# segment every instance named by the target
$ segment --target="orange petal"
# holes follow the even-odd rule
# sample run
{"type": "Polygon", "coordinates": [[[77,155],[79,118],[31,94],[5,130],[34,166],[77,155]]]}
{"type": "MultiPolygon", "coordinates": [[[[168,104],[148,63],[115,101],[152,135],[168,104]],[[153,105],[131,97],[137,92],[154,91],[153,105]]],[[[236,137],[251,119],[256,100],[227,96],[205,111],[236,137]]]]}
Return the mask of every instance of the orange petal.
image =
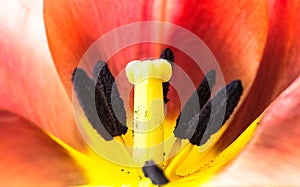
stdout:
{"type": "Polygon", "coordinates": [[[300,144],[300,91],[300,77],[298,77],[296,81],[278,97],[266,112],[263,119],[258,127],[258,130],[255,137],[246,148],[228,167],[212,180],[211,185],[248,186],[299,186],[300,168],[300,152],[299,148],[300,144]]]}
{"type": "MultiPolygon", "coordinates": [[[[65,86],[71,95],[71,84],[70,80],[71,74],[78,63],[83,54],[93,42],[104,34],[122,25],[140,21],[164,21],[175,24],[190,30],[196,34],[207,43],[219,62],[227,82],[233,79],[242,79],[247,89],[254,78],[262,53],[266,38],[267,30],[267,5],[265,1],[258,0],[246,1],[234,0],[224,3],[220,2],[204,1],[185,1],[181,0],[171,1],[125,1],[116,0],[112,1],[86,1],[82,0],[71,2],[64,0],[57,0],[55,1],[45,0],[45,20],[50,47],[56,66],[65,86]]],[[[199,83],[202,78],[199,68],[186,55],[175,53],[175,61],[184,68],[195,82],[199,83]]],[[[126,62],[124,59],[137,58],[144,57],[133,49],[140,47],[147,57],[157,56],[156,49],[149,53],[146,47],[137,46],[130,50],[124,50],[121,55],[117,55],[119,60],[118,63],[122,68],[126,62]]],[[[170,39],[179,37],[176,34],[170,39]]]]}
{"type": "Polygon", "coordinates": [[[74,122],[71,102],[64,89],[58,76],[52,61],[47,44],[42,16],[42,1],[36,0],[33,8],[29,7],[30,3],[24,4],[16,0],[3,3],[0,7],[0,59],[1,63],[0,70],[0,107],[14,112],[23,116],[32,121],[73,146],[79,148],[81,144],[81,140],[74,122]]]}
{"type": "Polygon", "coordinates": [[[253,85],[245,101],[242,105],[223,137],[218,142],[217,149],[222,150],[226,147],[244,131],[249,124],[256,119],[269,104],[299,75],[300,69],[300,26],[298,22],[300,19],[300,14],[299,10],[300,6],[300,1],[270,1],[269,2],[270,7],[269,18],[269,34],[261,65],[260,65],[259,70],[253,85]]]}
{"type": "MultiPolygon", "coordinates": [[[[255,76],[262,54],[264,48],[267,35],[267,5],[266,1],[253,0],[249,1],[243,0],[242,1],[236,0],[226,1],[226,4],[222,1],[215,1],[205,0],[200,2],[196,1],[177,0],[175,11],[169,12],[172,22],[190,30],[203,40],[208,46],[217,60],[224,76],[225,82],[229,82],[235,79],[241,79],[245,88],[248,88],[251,84],[255,76]]],[[[195,77],[199,76],[199,71],[192,72],[190,66],[188,70],[195,74],[191,77],[195,77]]],[[[178,62],[186,65],[186,61],[178,62]]]]}
{"type": "MultiPolygon", "coordinates": [[[[112,1],[87,1],[83,0],[75,1],[59,0],[49,1],[45,0],[44,3],[44,9],[46,29],[48,37],[50,49],[59,74],[70,96],[72,88],[70,79],[75,68],[78,64],[83,54],[90,46],[94,42],[105,33],[121,25],[144,20],[148,16],[143,14],[147,11],[146,3],[140,0],[136,1],[127,1],[125,2],[120,0],[112,1]]],[[[153,6],[150,0],[149,5],[153,6]]]]}
{"type": "Polygon", "coordinates": [[[81,170],[76,164],[76,163],[70,156],[67,151],[51,139],[42,131],[30,122],[27,120],[13,113],[0,109],[0,134],[1,138],[0,145],[0,153],[1,157],[0,168],[0,176],[1,186],[47,186],[51,187],[56,186],[66,186],[83,184],[86,182],[81,170]]]}

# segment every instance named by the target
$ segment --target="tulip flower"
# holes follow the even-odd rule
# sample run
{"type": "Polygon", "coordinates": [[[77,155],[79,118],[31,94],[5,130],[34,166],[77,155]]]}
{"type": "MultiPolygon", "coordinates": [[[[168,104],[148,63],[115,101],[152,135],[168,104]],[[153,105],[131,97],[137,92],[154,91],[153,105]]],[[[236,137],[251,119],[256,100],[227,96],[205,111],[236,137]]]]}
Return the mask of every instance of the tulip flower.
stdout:
{"type": "MultiPolygon", "coordinates": [[[[170,180],[170,185],[182,185],[197,186],[208,180],[207,173],[216,173],[212,170],[223,168],[207,182],[212,185],[297,185],[300,167],[298,162],[299,154],[297,147],[300,143],[297,138],[299,134],[299,93],[300,81],[299,76],[300,64],[299,55],[300,45],[299,34],[300,28],[296,21],[300,18],[298,10],[300,5],[299,1],[229,1],[225,3],[217,1],[134,1],[85,1],[81,0],[72,2],[64,0],[44,1],[42,18],[42,3],[37,0],[35,6],[25,1],[12,1],[8,3],[1,2],[0,21],[1,66],[0,119],[1,137],[0,150],[2,155],[0,181],[3,186],[33,186],[128,185],[137,186],[141,180],[146,185],[151,185],[138,177],[142,168],[132,169],[108,161],[93,152],[80,135],[75,123],[72,108],[72,74],[86,51],[97,40],[112,30],[124,25],[144,21],[156,21],[174,24],[190,31],[203,40],[216,58],[226,83],[238,78],[243,83],[244,91],[239,105],[212,146],[203,157],[199,157],[195,151],[188,156],[170,180]],[[231,153],[237,154],[249,138],[250,142],[243,150],[241,154],[231,161],[226,159],[232,159],[231,153]],[[252,138],[252,132],[255,128],[259,116],[259,124],[252,138]]],[[[157,57],[165,46],[160,44],[153,45],[141,44],[126,48],[115,55],[107,62],[114,76],[118,75],[130,60],[157,57]]],[[[199,70],[189,57],[177,49],[173,48],[176,63],[189,74],[194,84],[198,86],[203,77],[199,70]]],[[[170,88],[167,119],[174,122],[182,109],[176,98],[175,88],[170,88]]],[[[124,87],[118,85],[121,91],[124,87]]]]}

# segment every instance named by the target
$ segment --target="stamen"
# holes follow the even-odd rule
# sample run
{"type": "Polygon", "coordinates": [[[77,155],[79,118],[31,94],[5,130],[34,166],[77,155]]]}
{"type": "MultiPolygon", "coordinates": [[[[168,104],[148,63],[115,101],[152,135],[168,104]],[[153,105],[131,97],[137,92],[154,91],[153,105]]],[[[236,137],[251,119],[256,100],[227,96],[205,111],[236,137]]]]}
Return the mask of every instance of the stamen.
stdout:
{"type": "MultiPolygon", "coordinates": [[[[168,61],[171,65],[173,68],[174,62],[174,55],[171,49],[169,48],[165,48],[167,49],[163,50],[160,56],[160,59],[164,59],[168,61]]],[[[163,89],[164,101],[165,105],[169,100],[167,97],[168,91],[169,91],[169,87],[170,83],[168,82],[164,82],[163,85],[163,89]]]]}
{"type": "Polygon", "coordinates": [[[95,130],[106,140],[111,140],[115,137],[126,133],[127,129],[125,121],[126,121],[126,116],[122,100],[119,96],[117,88],[113,88],[116,84],[113,84],[114,80],[106,64],[97,64],[103,67],[100,71],[95,87],[95,82],[91,79],[89,77],[82,69],[78,68],[74,70],[72,79],[73,85],[75,91],[80,104],[87,118],[95,130]],[[119,107],[115,107],[118,111],[113,111],[111,102],[113,99],[119,107]],[[114,115],[117,114],[118,118],[114,115]],[[112,88],[114,90],[112,93],[112,88]]]}
{"type": "Polygon", "coordinates": [[[194,145],[202,145],[207,142],[211,135],[217,132],[231,115],[234,109],[237,105],[243,90],[241,83],[242,82],[238,80],[233,81],[225,87],[219,90],[213,98],[207,103],[204,106],[199,113],[195,114],[186,124],[180,123],[175,127],[181,129],[180,133],[175,134],[176,129],[174,131],[175,136],[178,138],[175,143],[183,139],[189,139],[191,144],[187,144],[180,152],[170,159],[168,161],[166,166],[165,173],[168,176],[174,176],[177,169],[185,158],[189,155],[194,145]],[[211,115],[212,104],[218,109],[211,115]],[[184,126],[185,128],[181,127],[184,126]]]}
{"type": "Polygon", "coordinates": [[[99,61],[94,67],[93,74],[95,74],[95,72],[99,72],[96,84],[95,97],[96,102],[96,106],[98,113],[100,113],[105,111],[108,109],[104,109],[104,107],[99,103],[103,103],[103,101],[106,103],[105,106],[108,106],[109,115],[110,115],[112,123],[108,126],[110,127],[108,131],[114,136],[118,136],[126,133],[127,131],[126,120],[126,114],[123,101],[121,98],[114,78],[106,63],[99,61]],[[112,105],[112,101],[113,102],[115,107],[113,109],[112,105]]]}
{"type": "Polygon", "coordinates": [[[143,167],[142,170],[145,176],[145,177],[150,178],[153,184],[158,185],[163,185],[168,183],[169,181],[164,174],[161,168],[156,165],[155,164],[153,160],[149,160],[151,161],[147,161],[143,167]]]}
{"type": "Polygon", "coordinates": [[[215,70],[210,70],[205,76],[201,83],[198,87],[197,89],[192,95],[185,105],[179,116],[176,121],[176,126],[174,132],[175,136],[181,138],[183,134],[185,134],[188,122],[200,111],[207,102],[211,95],[211,91],[215,83],[216,77],[216,75],[215,70]],[[194,103],[198,101],[199,105],[198,105],[194,103]]]}
{"type": "Polygon", "coordinates": [[[179,134],[177,134],[177,137],[183,139],[189,139],[191,144],[196,145],[202,145],[207,142],[211,135],[217,132],[227,120],[233,112],[235,107],[236,107],[241,96],[243,91],[242,85],[240,80],[234,80],[229,84],[225,87],[219,90],[213,98],[205,105],[201,111],[192,118],[191,118],[186,127],[184,133],[183,131],[179,134]],[[212,105],[217,106],[217,109],[211,114],[212,105]],[[225,109],[225,114],[223,113],[225,109]]]}
{"type": "MultiPolygon", "coordinates": [[[[184,134],[186,130],[188,127],[187,125],[191,118],[198,113],[203,107],[206,102],[207,102],[211,95],[211,90],[215,84],[216,76],[215,70],[210,70],[205,76],[201,83],[196,90],[192,95],[185,105],[182,111],[176,121],[176,126],[174,131],[174,135],[178,138],[174,143],[171,149],[170,155],[174,155],[174,153],[178,152],[180,148],[181,147],[177,144],[181,144],[181,137],[184,137],[180,134],[184,134]],[[198,101],[198,105],[194,103],[198,101]]],[[[172,175],[172,172],[176,170],[176,169],[180,164],[182,160],[186,158],[189,154],[193,147],[193,145],[192,144],[188,144],[175,156],[169,159],[166,163],[166,171],[165,171],[168,176],[172,175]]]]}

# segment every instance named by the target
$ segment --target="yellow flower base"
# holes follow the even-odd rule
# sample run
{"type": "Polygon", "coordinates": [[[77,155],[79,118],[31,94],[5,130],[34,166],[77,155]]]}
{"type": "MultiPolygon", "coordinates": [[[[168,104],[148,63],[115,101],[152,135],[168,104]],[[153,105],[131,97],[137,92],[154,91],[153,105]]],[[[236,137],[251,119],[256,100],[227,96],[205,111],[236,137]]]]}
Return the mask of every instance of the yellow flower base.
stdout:
{"type": "MultiPolygon", "coordinates": [[[[186,158],[184,163],[178,168],[174,178],[170,178],[171,182],[167,186],[198,186],[208,181],[209,179],[223,168],[239,154],[252,137],[260,119],[261,118],[257,118],[240,136],[239,138],[220,154],[215,157],[211,157],[215,155],[213,146],[209,148],[205,148],[206,144],[201,147],[194,146],[191,154],[186,158]],[[197,166],[197,172],[193,171],[193,166],[197,166]],[[186,166],[190,164],[190,168],[186,166]],[[192,170],[192,174],[188,174],[191,172],[192,170]]],[[[82,168],[84,173],[90,183],[80,186],[83,187],[118,186],[148,186],[146,187],[154,186],[149,179],[145,178],[141,180],[137,177],[141,172],[139,168],[129,168],[123,167],[108,161],[100,157],[90,149],[86,154],[80,153],[60,140],[55,137],[50,135],[54,140],[66,149],[82,168]],[[125,171],[121,171],[122,168],[125,171]]],[[[222,133],[223,129],[213,136],[217,137],[222,133]]],[[[212,141],[207,143],[212,145],[212,141]]],[[[214,140],[219,138],[210,138],[214,140]]]]}

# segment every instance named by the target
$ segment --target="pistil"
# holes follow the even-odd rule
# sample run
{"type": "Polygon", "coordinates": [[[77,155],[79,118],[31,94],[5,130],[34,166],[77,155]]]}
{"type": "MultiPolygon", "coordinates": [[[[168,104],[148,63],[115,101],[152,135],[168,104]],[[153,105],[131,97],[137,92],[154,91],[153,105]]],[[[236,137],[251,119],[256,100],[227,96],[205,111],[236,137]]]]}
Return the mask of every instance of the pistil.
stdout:
{"type": "Polygon", "coordinates": [[[126,75],[130,83],[134,84],[134,121],[133,127],[134,132],[133,155],[133,160],[139,165],[144,165],[146,161],[152,160],[156,163],[162,163],[164,159],[164,119],[165,115],[164,108],[164,100],[162,83],[169,81],[172,75],[172,68],[170,63],[167,60],[160,59],[156,60],[138,61],[133,61],[128,64],[126,68],[126,75]]]}

